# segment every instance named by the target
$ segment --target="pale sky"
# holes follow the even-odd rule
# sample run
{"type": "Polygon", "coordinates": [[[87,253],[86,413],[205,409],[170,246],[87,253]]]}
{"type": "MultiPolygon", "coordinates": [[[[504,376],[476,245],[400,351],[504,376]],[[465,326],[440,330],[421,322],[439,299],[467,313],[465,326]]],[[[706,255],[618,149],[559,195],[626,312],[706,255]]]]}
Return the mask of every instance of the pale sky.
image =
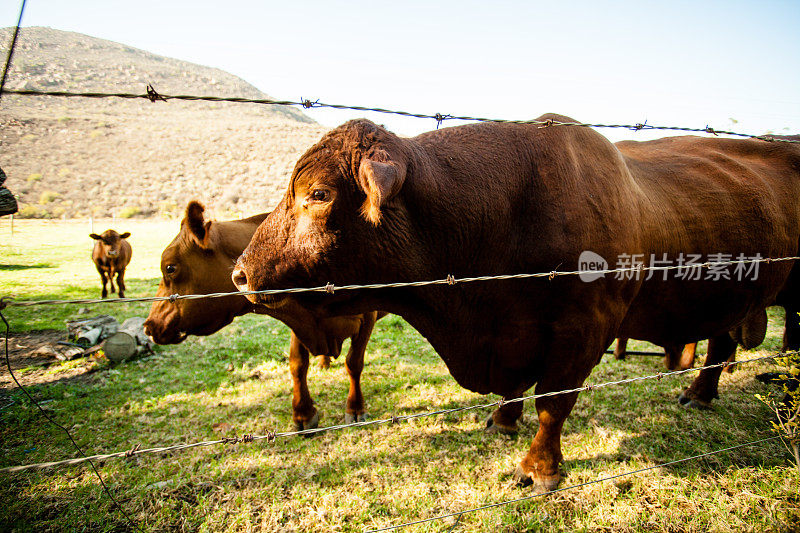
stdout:
{"type": "MultiPolygon", "coordinates": [[[[604,1],[586,2],[436,1],[348,2],[190,1],[28,0],[23,26],[47,26],[111,40],[159,54],[222,69],[238,76],[276,98],[379,107],[417,112],[513,119],[534,118],[546,112],[562,113],[582,122],[667,125],[735,130],[745,133],[800,133],[800,1],[604,1]]],[[[345,111],[312,109],[305,113],[328,127],[364,115],[405,136],[436,128],[435,121],[345,111]]],[[[19,9],[19,0],[0,1],[0,26],[14,26],[19,9]]],[[[605,129],[599,131],[613,140],[653,138],[669,134],[605,129]]],[[[110,91],[142,89],[109,87],[110,91]]]]}

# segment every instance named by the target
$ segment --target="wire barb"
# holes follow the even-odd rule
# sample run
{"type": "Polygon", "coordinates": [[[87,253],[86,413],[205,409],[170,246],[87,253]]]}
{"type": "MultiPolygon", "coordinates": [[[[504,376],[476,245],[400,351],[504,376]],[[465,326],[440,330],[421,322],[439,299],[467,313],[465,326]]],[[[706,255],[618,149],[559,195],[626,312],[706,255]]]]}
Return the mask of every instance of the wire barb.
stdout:
{"type": "Polygon", "coordinates": [[[126,452],[125,453],[124,457],[129,458],[130,458],[136,455],[136,453],[140,448],[140,444],[136,444],[132,449],[126,452]]]}
{"type": "Polygon", "coordinates": [[[309,109],[319,104],[319,100],[313,101],[313,102],[308,99],[303,99],[301,96],[301,106],[306,109],[309,109]]]}
{"type": "Polygon", "coordinates": [[[154,103],[157,101],[167,101],[167,99],[159,94],[154,88],[151,84],[148,84],[146,88],[147,99],[152,103],[154,103]]]}
{"type": "Polygon", "coordinates": [[[453,118],[452,115],[446,114],[445,115],[438,113],[436,113],[433,117],[436,121],[437,123],[437,127],[435,128],[439,129],[439,128],[443,122],[444,121],[453,118]]]}

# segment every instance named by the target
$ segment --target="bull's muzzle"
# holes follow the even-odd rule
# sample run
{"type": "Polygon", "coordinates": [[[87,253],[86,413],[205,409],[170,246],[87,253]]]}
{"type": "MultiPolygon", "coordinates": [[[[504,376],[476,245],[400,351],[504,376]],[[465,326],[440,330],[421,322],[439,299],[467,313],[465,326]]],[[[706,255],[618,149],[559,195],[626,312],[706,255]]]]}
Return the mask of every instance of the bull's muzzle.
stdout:
{"type": "MultiPolygon", "coordinates": [[[[231,275],[232,281],[238,290],[243,292],[252,290],[249,285],[247,275],[245,271],[239,263],[237,263],[231,275]]],[[[252,303],[257,304],[257,295],[245,295],[252,303]]]]}

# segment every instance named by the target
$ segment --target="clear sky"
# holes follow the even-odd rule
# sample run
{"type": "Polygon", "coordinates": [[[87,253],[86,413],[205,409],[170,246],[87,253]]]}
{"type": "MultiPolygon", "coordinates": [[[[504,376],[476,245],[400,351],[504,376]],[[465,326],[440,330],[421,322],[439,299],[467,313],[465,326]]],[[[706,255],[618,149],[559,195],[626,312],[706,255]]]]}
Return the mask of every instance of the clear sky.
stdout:
{"type": "MultiPolygon", "coordinates": [[[[562,113],[584,122],[667,125],[729,129],[750,133],[800,133],[800,1],[594,1],[590,2],[430,1],[272,1],[136,0],[28,0],[23,26],[47,26],[116,41],[155,53],[226,70],[241,77],[275,98],[382,107],[418,112],[520,119],[534,118],[546,112],[562,113]]],[[[306,113],[328,127],[364,115],[405,136],[435,128],[435,121],[314,108],[306,113]]],[[[1,0],[0,26],[14,26],[20,1],[1,0]]],[[[666,133],[600,130],[612,140],[653,138],[666,133]]],[[[109,91],[128,90],[138,92],[141,88],[108,87],[109,91]]]]}

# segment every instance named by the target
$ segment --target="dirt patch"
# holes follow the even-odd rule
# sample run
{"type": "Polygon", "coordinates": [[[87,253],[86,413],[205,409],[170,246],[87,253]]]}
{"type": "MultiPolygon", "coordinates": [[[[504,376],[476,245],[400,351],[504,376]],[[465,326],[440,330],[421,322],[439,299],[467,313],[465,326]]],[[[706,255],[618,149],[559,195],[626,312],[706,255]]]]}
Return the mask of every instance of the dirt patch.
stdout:
{"type": "MultiPolygon", "coordinates": [[[[9,362],[14,375],[21,384],[25,386],[37,385],[61,381],[65,379],[84,381],[91,379],[87,375],[95,369],[97,365],[95,361],[85,357],[68,362],[60,361],[51,354],[46,353],[46,348],[66,339],[66,332],[62,330],[42,330],[16,334],[8,337],[9,362]]],[[[10,389],[16,387],[4,360],[0,374],[0,389],[10,389]]]]}

